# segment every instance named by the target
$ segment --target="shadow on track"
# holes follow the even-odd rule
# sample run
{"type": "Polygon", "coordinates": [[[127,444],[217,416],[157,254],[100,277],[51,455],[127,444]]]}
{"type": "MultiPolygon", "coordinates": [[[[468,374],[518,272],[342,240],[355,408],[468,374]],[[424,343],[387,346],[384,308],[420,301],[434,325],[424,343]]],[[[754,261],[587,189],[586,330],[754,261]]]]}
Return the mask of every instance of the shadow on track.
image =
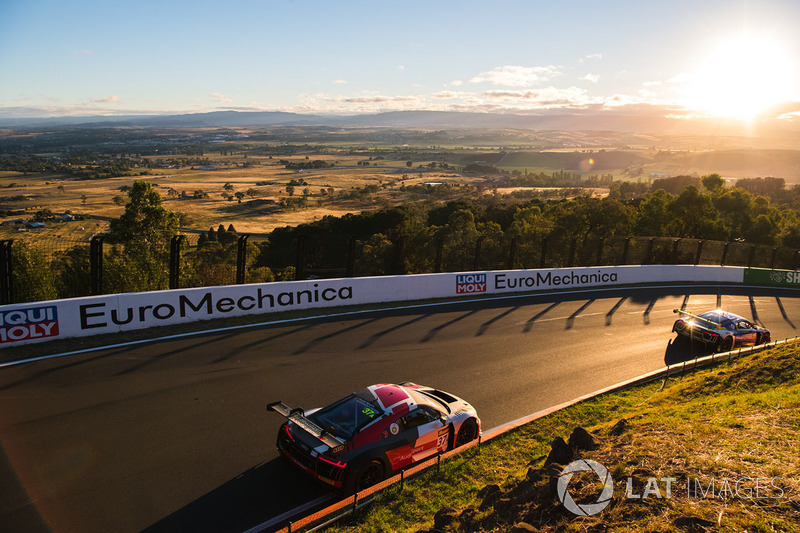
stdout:
{"type": "Polygon", "coordinates": [[[790,320],[784,307],[780,297],[776,296],[775,299],[778,306],[781,314],[786,323],[790,325],[793,329],[797,329],[794,323],[790,320]]]}
{"type": "Polygon", "coordinates": [[[51,530],[37,509],[36,502],[31,499],[10,461],[2,445],[0,443],[0,528],[4,531],[23,531],[33,533],[49,533],[51,530]]]}
{"type": "Polygon", "coordinates": [[[711,355],[714,351],[708,348],[703,344],[695,341],[691,341],[687,338],[678,336],[669,342],[665,351],[664,362],[667,366],[688,361],[704,356],[711,355]]]}
{"type": "Polygon", "coordinates": [[[281,458],[277,458],[254,467],[142,531],[146,533],[170,533],[178,531],[190,531],[194,533],[229,532],[239,533],[328,493],[321,485],[297,472],[281,458]]]}

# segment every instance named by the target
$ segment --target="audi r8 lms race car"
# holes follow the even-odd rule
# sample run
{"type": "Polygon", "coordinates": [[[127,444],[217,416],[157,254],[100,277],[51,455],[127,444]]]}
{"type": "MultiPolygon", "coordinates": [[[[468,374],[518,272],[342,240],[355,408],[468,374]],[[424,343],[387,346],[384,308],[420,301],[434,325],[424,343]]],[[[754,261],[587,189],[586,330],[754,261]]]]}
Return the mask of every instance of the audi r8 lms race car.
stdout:
{"type": "Polygon", "coordinates": [[[675,308],[674,312],[684,315],[674,323],[672,330],[680,336],[702,342],[709,348],[721,352],[727,352],[739,346],[749,346],[756,345],[770,341],[770,333],[767,329],[754,324],[750,321],[738,315],[720,310],[715,310],[696,315],[675,308]]]}
{"type": "Polygon", "coordinates": [[[362,490],[379,482],[394,472],[439,453],[461,446],[479,437],[481,424],[474,408],[462,399],[442,391],[408,382],[398,384],[377,384],[362,389],[323,408],[306,411],[290,408],[281,402],[268,404],[267,409],[279,413],[287,419],[278,430],[277,447],[282,456],[307,473],[339,490],[349,493],[362,490]]]}

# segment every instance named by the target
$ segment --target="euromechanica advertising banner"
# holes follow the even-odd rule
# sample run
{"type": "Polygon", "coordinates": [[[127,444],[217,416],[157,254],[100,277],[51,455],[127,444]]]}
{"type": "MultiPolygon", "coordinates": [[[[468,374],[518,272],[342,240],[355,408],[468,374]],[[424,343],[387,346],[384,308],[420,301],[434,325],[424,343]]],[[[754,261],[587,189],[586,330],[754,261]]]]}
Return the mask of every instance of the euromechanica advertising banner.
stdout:
{"type": "Polygon", "coordinates": [[[367,304],[513,293],[521,293],[655,283],[742,283],[744,269],[739,267],[719,267],[676,265],[650,265],[451,273],[282,282],[122,294],[0,306],[0,347],[63,338],[101,334],[156,327],[195,321],[305,309],[352,306],[367,304]]]}

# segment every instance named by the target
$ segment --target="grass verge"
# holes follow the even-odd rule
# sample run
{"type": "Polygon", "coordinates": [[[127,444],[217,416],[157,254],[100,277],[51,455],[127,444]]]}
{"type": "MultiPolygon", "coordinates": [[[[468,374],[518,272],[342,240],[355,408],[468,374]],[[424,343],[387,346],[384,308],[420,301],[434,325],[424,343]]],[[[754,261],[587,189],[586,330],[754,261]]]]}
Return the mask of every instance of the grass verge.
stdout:
{"type": "MultiPolygon", "coordinates": [[[[390,488],[372,504],[326,530],[333,532],[433,531],[457,532],[522,531],[779,531],[800,532],[800,343],[790,343],[688,375],[585,401],[510,432],[482,446],[479,452],[469,450],[401,487],[390,488]],[[589,458],[607,467],[614,481],[614,495],[607,507],[593,516],[577,516],[566,509],[557,496],[557,480],[564,464],[546,465],[557,437],[566,438],[577,427],[587,428],[595,443],[585,448],[566,446],[573,459],[589,458]],[[667,497],[667,478],[674,478],[667,497]]],[[[597,474],[581,471],[568,482],[569,493],[578,504],[596,504],[602,488],[597,474]]]]}

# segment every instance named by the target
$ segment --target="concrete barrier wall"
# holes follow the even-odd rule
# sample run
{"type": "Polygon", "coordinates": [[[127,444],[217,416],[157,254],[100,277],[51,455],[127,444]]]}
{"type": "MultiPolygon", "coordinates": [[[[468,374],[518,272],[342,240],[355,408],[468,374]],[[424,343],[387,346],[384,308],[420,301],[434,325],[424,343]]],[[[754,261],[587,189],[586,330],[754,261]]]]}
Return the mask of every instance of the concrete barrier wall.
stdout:
{"type": "Polygon", "coordinates": [[[110,295],[0,306],[0,347],[50,340],[134,330],[202,320],[306,309],[509,293],[535,293],[566,289],[608,287],[639,284],[676,283],[743,283],[746,269],[741,267],[674,265],[649,265],[471,272],[315,280],[226,286],[110,295]]]}

